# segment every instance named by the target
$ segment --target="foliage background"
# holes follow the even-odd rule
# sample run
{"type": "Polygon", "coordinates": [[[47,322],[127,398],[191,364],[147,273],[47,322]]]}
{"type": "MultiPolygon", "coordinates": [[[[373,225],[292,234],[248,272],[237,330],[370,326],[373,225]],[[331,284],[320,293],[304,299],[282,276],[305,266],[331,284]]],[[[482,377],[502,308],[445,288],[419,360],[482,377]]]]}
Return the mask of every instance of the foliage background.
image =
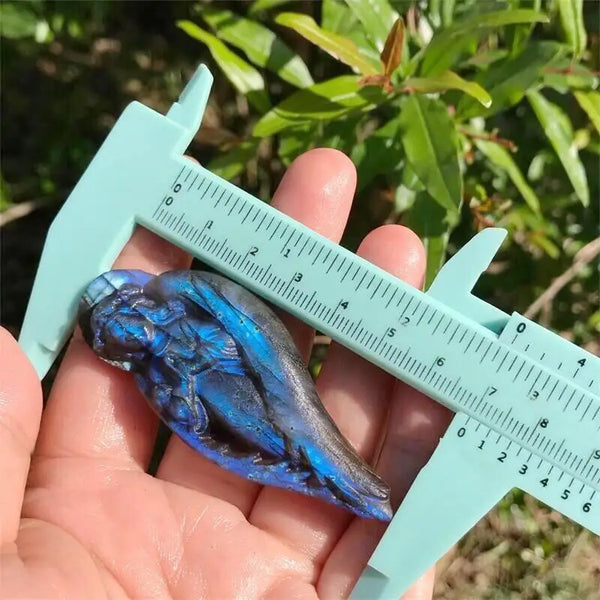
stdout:
{"type": "MultiPolygon", "coordinates": [[[[453,254],[480,228],[494,223],[510,230],[509,238],[477,289],[479,295],[504,310],[535,313],[537,320],[598,355],[600,322],[597,260],[600,102],[598,91],[599,5],[595,0],[478,1],[474,0],[376,1],[386,10],[374,11],[368,0],[217,2],[76,2],[33,0],[1,4],[2,26],[2,323],[17,335],[48,225],[125,105],[135,98],[165,113],[199,62],[207,62],[216,77],[204,123],[189,152],[203,163],[267,201],[287,164],[304,149],[322,144],[347,151],[358,166],[359,190],[343,244],[353,250],[368,231],[382,223],[401,222],[413,227],[427,241],[430,280],[446,253],[453,254]],[[397,28],[383,65],[377,58],[397,13],[406,26],[397,28]],[[544,13],[545,20],[522,12],[533,10],[544,13]],[[358,85],[363,75],[370,75],[369,86],[358,85]],[[548,301],[532,306],[543,292],[548,301]],[[486,109],[486,89],[494,103],[486,109]]],[[[520,492],[514,491],[441,561],[437,587],[437,598],[538,599],[600,598],[600,541],[520,492]]],[[[325,347],[319,347],[314,363],[316,369],[325,347]]]]}

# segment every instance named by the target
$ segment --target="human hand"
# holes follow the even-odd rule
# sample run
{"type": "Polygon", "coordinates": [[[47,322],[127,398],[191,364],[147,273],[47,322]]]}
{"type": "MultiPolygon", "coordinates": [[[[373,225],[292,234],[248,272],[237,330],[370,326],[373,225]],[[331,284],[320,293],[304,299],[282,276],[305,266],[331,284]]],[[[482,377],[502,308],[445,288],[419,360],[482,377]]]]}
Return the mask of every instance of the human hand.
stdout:
{"type": "MultiPolygon", "coordinates": [[[[386,524],[353,517],[347,512],[312,498],[276,488],[263,488],[217,467],[172,436],[155,478],[146,473],[157,430],[157,419],[137,390],[131,376],[99,361],[76,332],[61,366],[40,425],[41,391],[35,372],[10,335],[0,331],[0,479],[3,483],[0,529],[2,546],[0,591],[4,598],[161,598],[227,600],[235,598],[298,599],[347,597],[383,532],[386,524]]],[[[319,396],[345,436],[391,486],[395,508],[432,451],[449,421],[447,410],[341,346],[332,345],[317,381],[319,396]]],[[[356,175],[352,163],[338,151],[319,149],[304,154],[290,166],[273,199],[274,206],[336,242],[341,238],[351,205],[356,175]]],[[[425,261],[422,245],[411,231],[391,224],[370,232],[359,248],[358,254],[417,287],[422,283],[425,261]]],[[[140,228],[119,256],[116,266],[155,272],[189,267],[190,259],[181,250],[140,228]]],[[[304,357],[308,355],[315,332],[285,314],[284,319],[304,357]]],[[[430,570],[404,597],[413,600],[432,597],[433,574],[430,570]]]]}

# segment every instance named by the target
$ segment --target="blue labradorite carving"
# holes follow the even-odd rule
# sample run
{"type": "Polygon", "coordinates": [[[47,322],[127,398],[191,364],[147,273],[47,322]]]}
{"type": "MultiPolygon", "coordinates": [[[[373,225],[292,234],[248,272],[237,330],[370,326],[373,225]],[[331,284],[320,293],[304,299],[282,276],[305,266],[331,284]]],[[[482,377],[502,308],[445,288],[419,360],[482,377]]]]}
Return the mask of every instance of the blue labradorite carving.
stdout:
{"type": "Polygon", "coordinates": [[[87,342],[97,355],[110,364],[133,373],[138,386],[154,410],[170,429],[194,449],[222,467],[258,483],[289,489],[320,498],[367,518],[389,520],[392,516],[389,488],[355,452],[342,435],[322,405],[310,376],[287,330],[277,317],[262,301],[239,285],[219,275],[196,271],[175,271],[156,276],[133,270],[115,270],[101,275],[89,285],[80,302],[79,323],[87,342]]]}

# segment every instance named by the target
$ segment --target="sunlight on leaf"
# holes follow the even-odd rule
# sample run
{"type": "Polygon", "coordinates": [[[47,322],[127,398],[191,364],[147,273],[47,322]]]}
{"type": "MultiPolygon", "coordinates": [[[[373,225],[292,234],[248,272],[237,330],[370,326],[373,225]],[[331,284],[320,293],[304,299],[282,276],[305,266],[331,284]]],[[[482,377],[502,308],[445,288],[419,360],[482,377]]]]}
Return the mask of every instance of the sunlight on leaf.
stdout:
{"type": "Polygon", "coordinates": [[[356,165],[358,178],[357,191],[364,189],[377,175],[390,173],[399,168],[403,158],[403,152],[399,132],[400,117],[397,116],[390,120],[353,148],[351,155],[352,161],[356,165]]]}
{"type": "Polygon", "coordinates": [[[277,73],[281,78],[300,88],[313,84],[313,80],[307,67],[300,57],[296,54],[271,31],[256,21],[240,17],[229,10],[221,9],[213,5],[203,5],[199,10],[201,15],[222,40],[242,50],[253,63],[277,73]]]}
{"type": "Polygon", "coordinates": [[[564,46],[555,42],[538,42],[528,44],[523,52],[516,56],[511,56],[496,62],[475,77],[475,82],[482,86],[488,92],[492,99],[492,104],[487,108],[483,107],[468,96],[461,98],[457,106],[457,117],[461,119],[467,119],[477,116],[489,116],[516,104],[521,101],[525,93],[541,79],[543,70],[561,55],[564,46]]]}
{"type": "Polygon", "coordinates": [[[229,80],[239,92],[247,96],[248,100],[261,112],[268,110],[270,103],[266,91],[263,77],[256,69],[233,52],[220,40],[191,21],[182,20],[177,22],[177,26],[191,37],[205,44],[216,62],[229,80]]]}
{"type": "Polygon", "coordinates": [[[378,51],[382,51],[391,28],[392,28],[399,17],[398,13],[394,10],[387,0],[345,0],[347,4],[362,24],[367,35],[378,51]]]}
{"type": "Polygon", "coordinates": [[[536,11],[523,9],[504,10],[475,15],[462,21],[456,21],[449,27],[435,34],[431,41],[425,49],[421,66],[420,74],[429,76],[443,72],[453,65],[458,56],[455,46],[459,47],[468,39],[486,32],[490,29],[506,25],[519,23],[548,22],[548,17],[542,13],[536,11]]]}
{"type": "Polygon", "coordinates": [[[227,180],[231,180],[245,170],[248,162],[257,155],[259,140],[255,139],[244,140],[226,151],[220,153],[212,160],[208,164],[206,168],[213,173],[227,180]]]}
{"type": "Polygon", "coordinates": [[[420,93],[428,93],[443,92],[453,88],[462,91],[471,96],[481,103],[486,108],[492,105],[492,100],[489,94],[478,84],[474,82],[465,80],[455,73],[451,71],[447,71],[439,75],[433,77],[423,78],[409,78],[403,82],[403,87],[408,90],[420,93]]]}
{"type": "Polygon", "coordinates": [[[549,101],[537,91],[532,90],[526,95],[545,133],[557,154],[572,184],[577,196],[584,206],[589,206],[589,192],[586,174],[585,170],[578,155],[577,149],[573,141],[573,132],[571,124],[566,114],[556,105],[549,101]]]}
{"type": "Polygon", "coordinates": [[[359,110],[370,110],[374,108],[386,98],[378,87],[359,87],[360,77],[353,75],[347,75],[334,78],[297,91],[267,113],[258,121],[254,128],[253,135],[259,137],[266,137],[283,130],[309,121],[331,119],[359,110]]]}
{"type": "Polygon", "coordinates": [[[458,140],[455,124],[449,115],[445,105],[441,101],[414,94],[407,98],[400,115],[400,125],[405,153],[413,169],[432,197],[445,208],[452,221],[457,217],[459,207],[462,201],[462,179],[458,159],[458,140]]]}
{"type": "Polygon", "coordinates": [[[249,14],[253,14],[262,11],[266,11],[290,2],[293,0],[254,0],[248,10],[249,14]]]}
{"type": "MultiPolygon", "coordinates": [[[[566,39],[570,45],[575,58],[580,58],[585,50],[587,43],[587,36],[584,24],[583,13],[583,0],[558,0],[558,6],[561,23],[566,39]]],[[[596,10],[596,20],[597,18],[597,8],[596,10]]]]}
{"type": "Polygon", "coordinates": [[[474,142],[481,152],[496,166],[505,171],[529,207],[536,213],[540,213],[540,203],[538,198],[534,191],[527,182],[524,176],[510,154],[505,148],[494,142],[483,140],[474,140],[474,142]]]}
{"type": "Polygon", "coordinates": [[[288,12],[277,15],[275,21],[279,24],[290,28],[331,55],[338,60],[346,64],[362,74],[366,75],[378,73],[376,69],[359,51],[354,43],[342,36],[323,29],[315,22],[313,18],[305,14],[288,12]]]}
{"type": "Polygon", "coordinates": [[[587,92],[576,91],[574,94],[579,104],[588,116],[599,134],[600,134],[600,92],[591,91],[587,92]]]}

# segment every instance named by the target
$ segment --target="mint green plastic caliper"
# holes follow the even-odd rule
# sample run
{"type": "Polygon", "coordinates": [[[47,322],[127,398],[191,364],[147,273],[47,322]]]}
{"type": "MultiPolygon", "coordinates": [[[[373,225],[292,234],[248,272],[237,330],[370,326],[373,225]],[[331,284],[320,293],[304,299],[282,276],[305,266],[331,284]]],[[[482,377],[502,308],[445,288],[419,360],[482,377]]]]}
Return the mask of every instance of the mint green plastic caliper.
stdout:
{"type": "Polygon", "coordinates": [[[473,296],[471,290],[506,236],[503,229],[487,229],[478,234],[445,265],[426,295],[328,240],[182,156],[199,127],[212,81],[209,70],[202,65],[165,117],[135,101],[127,107],[62,208],[49,231],[19,341],[41,377],[45,375],[72,331],[78,300],[89,282],[110,267],[138,224],[153,231],[453,410],[456,415],[429,462],[420,472],[352,592],[352,598],[397,598],[512,488],[518,486],[595,533],[600,535],[600,359],[516,313],[509,315],[473,296]]]}

